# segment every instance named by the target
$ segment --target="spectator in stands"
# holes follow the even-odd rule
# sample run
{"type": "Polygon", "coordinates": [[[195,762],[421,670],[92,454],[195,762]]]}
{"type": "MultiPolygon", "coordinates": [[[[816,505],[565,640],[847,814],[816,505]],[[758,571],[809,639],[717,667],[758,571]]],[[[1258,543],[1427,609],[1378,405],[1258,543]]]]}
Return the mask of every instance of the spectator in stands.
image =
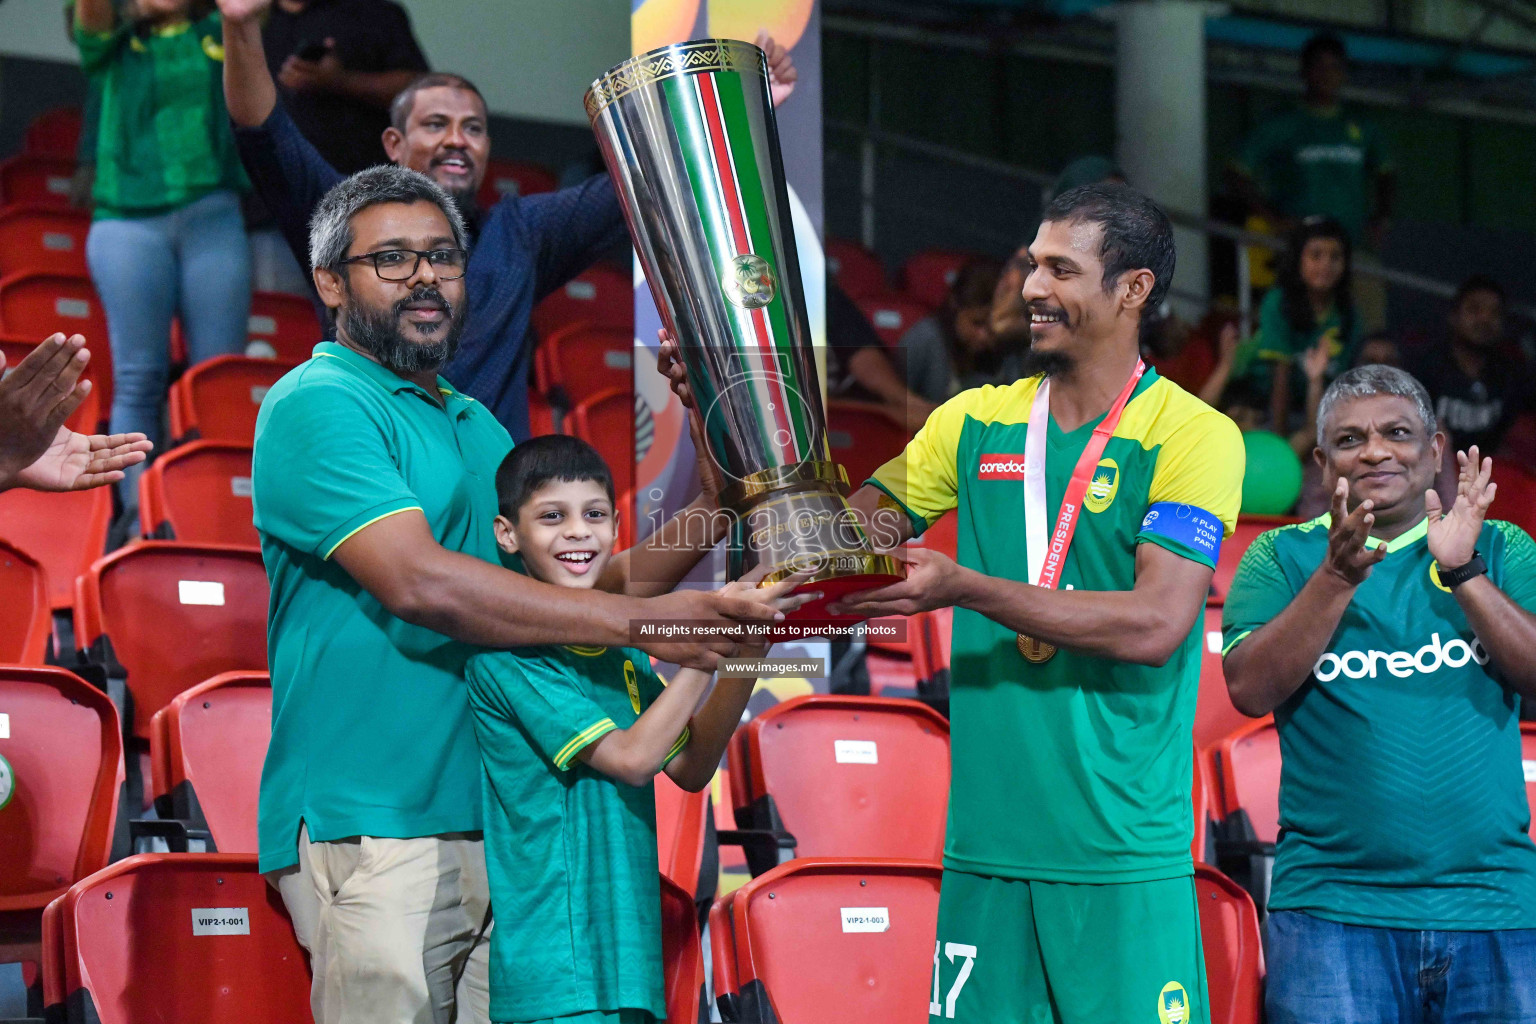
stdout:
{"type": "Polygon", "coordinates": [[[144,461],[153,444],[142,434],[84,435],[69,429],[64,423],[90,393],[92,382],[78,380],[90,357],[83,337],[56,334],[50,337],[10,369],[0,353],[0,491],[15,487],[46,491],[83,490],[123,480],[125,470],[144,461]]]}
{"type": "Polygon", "coordinates": [[[1351,297],[1350,286],[1351,243],[1342,225],[1328,217],[1307,218],[1291,237],[1281,268],[1279,283],[1266,295],[1260,307],[1258,329],[1239,356],[1236,376],[1242,379],[1250,397],[1267,404],[1271,428],[1284,435],[1308,417],[1305,402],[1309,379],[1303,368],[1303,355],[1315,347],[1326,346],[1327,356],[1322,383],[1326,383],[1354,363],[1360,344],[1360,326],[1351,297]]]}
{"type": "Polygon", "coordinates": [[[1020,378],[1027,345],[999,342],[990,327],[993,302],[1003,267],[997,260],[980,258],[961,266],[950,286],[945,303],[936,313],[912,325],[898,343],[907,363],[907,377],[913,391],[932,404],[929,410],[964,390],[989,384],[1010,384],[1020,378]]]}
{"type": "MultiPolygon", "coordinates": [[[[527,197],[505,196],[489,210],[479,210],[476,198],[490,153],[487,109],[477,87],[458,75],[430,75],[417,80],[394,99],[383,143],[392,162],[424,172],[444,187],[464,211],[473,247],[467,277],[471,308],[465,338],[445,374],[491,410],[516,440],[528,437],[528,377],[533,357],[528,318],[536,301],[581,272],[626,235],[618,200],[606,176],[596,176],[570,189],[527,197]]],[[[263,49],[260,19],[273,0],[218,0],[225,17],[225,92],[242,156],[264,202],[272,210],[297,259],[308,266],[307,224],[321,196],[342,177],[301,134],[279,98],[263,49]]],[[[789,95],[796,73],[786,51],[764,35],[758,40],[769,51],[776,103],[789,95]]]]}
{"type": "MultiPolygon", "coordinates": [[[[453,201],[437,183],[403,167],[378,167],[345,180],[321,198],[310,237],[316,287],[331,315],[337,337],[272,387],[258,417],[253,463],[253,511],[273,596],[269,626],[274,721],[259,805],[260,868],[272,876],[312,957],[314,1015],[318,1024],[389,1024],[452,1019],[486,1022],[487,895],[481,838],[480,771],[463,670],[479,647],[499,649],[529,644],[627,645],[632,620],[774,620],[774,609],[733,595],[696,591],[666,593],[725,533],[715,500],[720,480],[703,459],[704,493],[684,514],[709,522],[711,531],[686,531],[676,518],[651,540],[612,559],[598,591],[574,593],[505,569],[498,560],[491,524],[498,510],[492,470],[512,447],[510,437],[488,412],[438,375],[463,333],[468,232],[453,201]]],[[[638,645],[662,660],[708,669],[737,647],[729,636],[707,643],[638,645]]]]}
{"type": "Polygon", "coordinates": [[[1262,534],[1245,553],[1224,606],[1225,675],[1234,706],[1252,716],[1273,713],[1281,744],[1280,836],[1269,902],[1266,999],[1270,1024],[1423,1020],[1429,1005],[1438,1021],[1536,1020],[1536,848],[1529,836],[1517,711],[1536,696],[1536,547],[1518,526],[1484,519],[1494,499],[1490,462],[1474,447],[1459,455],[1459,488],[1448,510],[1430,487],[1444,442],[1425,388],[1398,368],[1367,366],[1350,370],[1332,382],[1322,401],[1316,456],[1334,485],[1331,516],[1262,534]]]}
{"type": "Polygon", "coordinates": [[[829,275],[826,283],[827,371],[827,391],[829,399],[843,399],[876,403],[902,422],[911,433],[917,431],[935,407],[934,403],[910,390],[871,324],[855,303],[829,275]]]}
{"type": "Polygon", "coordinates": [[[380,139],[390,123],[389,109],[394,97],[430,68],[415,38],[405,9],[391,0],[275,0],[261,33],[269,72],[281,87],[282,103],[303,135],[338,173],[349,174],[388,160],[380,139]]]}
{"type": "MultiPolygon", "coordinates": [[[[119,13],[113,0],[77,0],[75,37],[86,74],[102,92],[98,121],[94,219],[87,241],[88,264],[108,321],[114,374],[113,431],[141,433],[158,443],[167,384],[172,319],[178,317],[192,363],[244,350],[250,301],[250,265],[239,195],[250,187],[237,155],[218,84],[222,59],[220,17],[205,0],[140,0],[119,13]]],[[[130,467],[120,489],[126,523],[137,519],[139,465],[130,467]]]]}
{"type": "Polygon", "coordinates": [[[1308,39],[1300,56],[1305,98],[1300,108],[1259,125],[1231,166],[1230,183],[1236,194],[1276,232],[1289,234],[1301,219],[1319,214],[1339,221],[1354,246],[1368,241],[1378,249],[1392,211],[1395,176],[1378,129],[1366,119],[1342,109],[1339,98],[1348,74],[1343,40],[1330,33],[1320,33],[1308,39]]]}
{"type": "Polygon", "coordinates": [[[1439,421],[1459,446],[1476,445],[1485,452],[1496,451],[1514,418],[1536,409],[1536,375],[1517,347],[1509,344],[1505,332],[1504,310],[1506,298],[1503,288],[1489,276],[1475,275],[1464,281],[1457,290],[1449,318],[1449,338],[1425,350],[1411,367],[1431,395],[1439,421]]]}

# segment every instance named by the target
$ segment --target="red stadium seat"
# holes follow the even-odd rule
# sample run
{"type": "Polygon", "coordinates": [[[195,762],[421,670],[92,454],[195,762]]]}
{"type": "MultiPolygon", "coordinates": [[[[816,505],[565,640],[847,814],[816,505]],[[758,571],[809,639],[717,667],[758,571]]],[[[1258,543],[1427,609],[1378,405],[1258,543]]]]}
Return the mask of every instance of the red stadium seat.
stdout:
{"type": "Polygon", "coordinates": [[[886,697],[913,697],[917,695],[920,682],[920,673],[914,661],[910,656],[871,647],[865,653],[865,668],[869,681],[870,695],[886,697]]]}
{"type": "Polygon", "coordinates": [[[544,167],[534,163],[496,159],[492,159],[487,162],[486,172],[477,197],[479,205],[487,210],[506,195],[522,196],[555,191],[558,187],[558,182],[554,174],[544,167]]]}
{"type": "Polygon", "coordinates": [[[1158,374],[1192,393],[1197,395],[1217,363],[1213,344],[1208,338],[1197,333],[1191,335],[1181,349],[1175,354],[1150,358],[1148,363],[1157,369],[1158,374]]]}
{"type": "Polygon", "coordinates": [[[0,162],[0,205],[20,205],[69,207],[72,181],[76,168],[75,160],[71,157],[22,154],[0,162]]]}
{"type": "Polygon", "coordinates": [[[120,791],[125,779],[119,718],[107,695],[64,669],[53,667],[0,666],[0,766],[4,796],[0,801],[0,960],[11,960],[19,954],[37,960],[43,908],[74,883],[104,866],[110,857],[120,791]]]}
{"type": "Polygon", "coordinates": [[[556,412],[546,399],[535,390],[530,387],[528,402],[530,426],[530,436],[539,436],[547,434],[557,433],[556,412]]]}
{"type": "Polygon", "coordinates": [[[1519,526],[1529,534],[1536,535],[1536,474],[1522,466],[1509,462],[1495,460],[1492,479],[1497,485],[1494,503],[1489,512],[1493,518],[1504,519],[1519,526]]]}
{"type": "Polygon", "coordinates": [[[1529,830],[1531,837],[1536,841],[1536,722],[1521,722],[1522,753],[1522,765],[1528,798],[1531,808],[1532,818],[1529,830]]]}
{"type": "Polygon", "coordinates": [[[48,651],[52,615],[49,599],[50,592],[46,572],[40,563],[24,551],[0,538],[0,607],[5,611],[0,616],[0,663],[43,664],[48,651]]]}
{"type": "Polygon", "coordinates": [[[1222,648],[1222,611],[1220,607],[1208,605],[1205,610],[1200,657],[1200,673],[1193,731],[1194,741],[1198,748],[1205,749],[1254,721],[1233,707],[1224,677],[1221,654],[1222,648]]]}
{"type": "Polygon", "coordinates": [[[902,269],[903,291],[917,301],[934,309],[944,305],[957,272],[975,258],[975,254],[950,250],[934,249],[916,253],[908,258],[902,269]]]}
{"type": "Polygon", "coordinates": [[[111,351],[106,315],[88,278],[69,275],[25,272],[0,279],[0,333],[32,339],[34,344],[57,332],[83,335],[91,354],[89,373],[100,393],[98,400],[103,411],[111,408],[111,351]]]}
{"type": "Polygon", "coordinates": [[[832,400],[827,403],[827,433],[833,461],[844,465],[851,486],[855,491],[879,467],[903,451],[910,437],[904,425],[882,407],[872,403],[832,400]]]}
{"type": "Polygon", "coordinates": [[[117,862],[71,887],[61,906],[65,1002],[83,1011],[80,1019],[109,1024],[149,1024],[162,1021],[197,1021],[201,1024],[307,1024],[311,1019],[308,963],[277,892],[258,872],[253,854],[141,854],[117,862]]]}
{"type": "Polygon", "coordinates": [[[293,364],[226,354],[192,366],[171,387],[169,393],[169,414],[171,435],[179,442],[198,439],[249,445],[253,443],[257,413],[270,387],[292,368],[293,364]]]}
{"type": "Polygon", "coordinates": [[[857,300],[885,295],[890,291],[884,268],[876,255],[856,243],[828,237],[825,244],[825,255],[827,272],[850,298],[857,300]]]}
{"type": "Polygon", "coordinates": [[[697,912],[692,893],[663,873],[661,879],[662,957],[665,978],[666,1024],[698,1024],[704,1004],[704,967],[697,912]]]}
{"type": "Polygon", "coordinates": [[[614,390],[629,391],[633,390],[635,349],[633,331],[627,328],[598,326],[587,323],[579,323],[556,329],[541,341],[536,362],[536,379],[540,392],[556,405],[569,409],[599,392],[614,390]]]}
{"type": "Polygon", "coordinates": [[[858,306],[886,347],[896,347],[904,334],[915,324],[929,315],[931,311],[920,303],[901,295],[884,295],[859,299],[858,306]]]}
{"type": "Polygon", "coordinates": [[[632,389],[613,389],[591,396],[575,407],[571,415],[571,432],[591,444],[603,455],[613,475],[616,493],[630,492],[634,485],[635,396],[632,389]]]}
{"type": "Polygon", "coordinates": [[[48,904],[43,910],[41,922],[41,943],[40,954],[41,994],[45,1022],[63,1022],[68,1020],[64,1005],[63,913],[64,899],[62,895],[48,904]]]}
{"type": "Polygon", "coordinates": [[[1198,903],[1212,1024],[1259,1024],[1262,1019],[1264,961],[1257,910],[1251,897],[1233,881],[1209,865],[1196,863],[1194,880],[1198,903]]]}
{"type": "MultiPolygon", "coordinates": [[[[772,706],[735,732],[728,747],[732,806],[740,828],[786,830],[796,838],[795,857],[898,857],[937,862],[942,855],[949,782],[949,726],[947,720],[926,705],[911,700],[819,694],[794,697],[772,706]]],[[[748,848],[748,861],[759,875],[777,859],[776,851],[748,848]]]]}
{"type": "MultiPolygon", "coordinates": [[[[782,1024],[823,1024],[830,1021],[865,1021],[875,1024],[927,1024],[935,967],[935,944],[941,868],[938,863],[885,859],[857,862],[815,858],[784,863],[717,901],[709,915],[715,990],[729,1020],[776,1021],[782,1024]]],[[[958,980],[969,974],[959,957],[976,953],[952,948],[946,977],[958,980]]],[[[943,998],[962,988],[963,982],[946,985],[943,998]]]]}
{"type": "Polygon", "coordinates": [[[110,675],[125,671],[127,690],[133,701],[132,736],[148,740],[152,715],[181,692],[223,671],[267,669],[266,636],[268,585],[260,553],[254,549],[224,545],[196,545],[165,541],[143,541],[122,549],[96,562],[76,583],[75,628],[77,641],[92,660],[107,667],[110,675]]]}
{"type": "Polygon", "coordinates": [[[0,492],[0,536],[39,561],[46,572],[49,588],[49,604],[54,611],[68,610],[74,602],[74,580],[103,555],[113,513],[112,487],[102,487],[84,491],[49,493],[18,489],[0,492]]]}
{"type": "MultiPolygon", "coordinates": [[[[109,410],[102,402],[102,380],[100,376],[101,366],[107,364],[110,375],[109,345],[104,339],[101,343],[87,345],[92,357],[81,377],[92,382],[92,390],[65,423],[70,429],[87,434],[97,433],[105,429],[109,410]],[[108,349],[105,364],[101,362],[97,349],[108,349]]],[[[0,352],[5,358],[5,373],[9,372],[31,353],[45,335],[36,337],[0,334],[0,352]]]]}
{"type": "Polygon", "coordinates": [[[154,796],[167,798],[173,816],[210,832],[217,850],[226,853],[257,853],[257,807],[260,779],[271,731],[271,678],[264,672],[226,672],[182,692],[152,717],[151,760],[154,770],[154,796]]]}
{"type": "Polygon", "coordinates": [[[1281,759],[1278,733],[1272,718],[1267,717],[1251,721],[1221,741],[1216,748],[1216,761],[1220,776],[1221,809],[1230,831],[1235,826],[1260,843],[1274,844],[1278,839],[1279,798],[1281,759]]]}
{"type": "Polygon", "coordinates": [[[76,158],[82,127],[82,110],[78,107],[58,107],[46,111],[34,117],[23,135],[22,151],[26,154],[64,158],[72,161],[76,158]]]}
{"type": "Polygon", "coordinates": [[[1218,605],[1223,604],[1242,557],[1253,540],[1263,533],[1275,528],[1302,521],[1294,517],[1284,516],[1252,516],[1240,516],[1235,526],[1233,535],[1223,541],[1212,583],[1212,592],[1208,602],[1218,605]]]}
{"type": "Polygon", "coordinates": [[[691,793],[678,787],[664,772],[655,776],[655,796],[659,863],[662,874],[692,895],[699,887],[709,804],[708,788],[697,793],[691,793]]]}
{"type": "Polygon", "coordinates": [[[251,484],[251,446],[223,442],[197,441],[167,451],[140,478],[140,527],[144,536],[195,543],[259,546],[259,538],[252,521],[251,484]]]}
{"type": "Polygon", "coordinates": [[[1210,762],[1204,751],[1197,747],[1193,751],[1194,768],[1191,801],[1194,820],[1194,833],[1191,846],[1193,860],[1198,864],[1213,861],[1208,841],[1215,812],[1214,790],[1214,780],[1211,773],[1210,762]]]}
{"type": "Polygon", "coordinates": [[[912,634],[914,642],[914,659],[919,673],[932,691],[947,692],[949,685],[953,620],[953,607],[943,607],[926,613],[926,621],[922,629],[912,634]]]}
{"type": "Polygon", "coordinates": [[[0,209],[0,278],[24,271],[53,273],[81,277],[89,276],[86,258],[86,240],[92,220],[88,212],[64,208],[23,206],[0,209]]]}
{"type": "Polygon", "coordinates": [[[634,288],[631,276],[607,264],[596,264],[544,297],[533,310],[531,322],[536,333],[542,338],[562,327],[583,323],[626,330],[634,334],[634,288]]]}
{"type": "Polygon", "coordinates": [[[252,296],[251,310],[248,321],[248,339],[247,354],[260,358],[268,358],[289,364],[297,364],[310,358],[314,347],[325,336],[313,305],[306,297],[278,292],[255,292],[252,296]]]}

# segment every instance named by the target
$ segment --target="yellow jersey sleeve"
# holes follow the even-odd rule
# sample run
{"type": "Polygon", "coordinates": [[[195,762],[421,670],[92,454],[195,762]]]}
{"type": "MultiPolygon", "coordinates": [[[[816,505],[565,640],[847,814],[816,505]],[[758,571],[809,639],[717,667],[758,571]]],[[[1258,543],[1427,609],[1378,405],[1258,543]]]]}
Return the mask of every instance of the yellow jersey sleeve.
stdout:
{"type": "Polygon", "coordinates": [[[1175,429],[1162,442],[1148,495],[1148,509],[1137,540],[1154,543],[1214,567],[1218,558],[1221,541],[1233,533],[1240,507],[1246,454],[1240,431],[1227,416],[1203,406],[1175,429]]]}
{"type": "Polygon", "coordinates": [[[962,430],[978,391],[967,391],[946,402],[934,411],[903,452],[877,469],[869,481],[901,505],[911,520],[915,536],[919,534],[957,504],[958,484],[958,451],[962,430]]]}

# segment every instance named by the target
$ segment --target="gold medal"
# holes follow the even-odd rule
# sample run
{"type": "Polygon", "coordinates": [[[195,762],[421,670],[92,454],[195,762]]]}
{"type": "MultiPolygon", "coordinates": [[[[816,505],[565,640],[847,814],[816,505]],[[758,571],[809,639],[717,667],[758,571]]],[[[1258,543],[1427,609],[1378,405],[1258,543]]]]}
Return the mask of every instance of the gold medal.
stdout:
{"type": "Polygon", "coordinates": [[[1017,649],[1024,659],[1034,664],[1044,664],[1053,658],[1057,650],[1055,645],[1018,633],[1016,643],[1017,649]]]}

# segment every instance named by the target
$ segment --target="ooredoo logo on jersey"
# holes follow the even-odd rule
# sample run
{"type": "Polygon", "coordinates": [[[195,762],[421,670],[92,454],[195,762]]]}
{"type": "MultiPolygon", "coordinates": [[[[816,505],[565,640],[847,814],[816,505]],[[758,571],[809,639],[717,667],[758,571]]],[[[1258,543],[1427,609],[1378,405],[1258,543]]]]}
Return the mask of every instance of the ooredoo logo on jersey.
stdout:
{"type": "Polygon", "coordinates": [[[1454,637],[1443,644],[1439,632],[1432,634],[1431,641],[1413,652],[1403,651],[1358,650],[1339,653],[1327,652],[1320,657],[1314,667],[1314,675],[1319,682],[1329,682],[1342,675],[1348,679],[1377,678],[1382,671],[1399,678],[1407,678],[1415,674],[1432,674],[1443,667],[1460,668],[1471,662],[1485,667],[1490,661],[1487,651],[1475,636],[1469,641],[1454,637]]]}
{"type": "Polygon", "coordinates": [[[1025,457],[1021,454],[993,454],[980,456],[977,476],[979,480],[1023,480],[1025,476],[1025,457]]]}

